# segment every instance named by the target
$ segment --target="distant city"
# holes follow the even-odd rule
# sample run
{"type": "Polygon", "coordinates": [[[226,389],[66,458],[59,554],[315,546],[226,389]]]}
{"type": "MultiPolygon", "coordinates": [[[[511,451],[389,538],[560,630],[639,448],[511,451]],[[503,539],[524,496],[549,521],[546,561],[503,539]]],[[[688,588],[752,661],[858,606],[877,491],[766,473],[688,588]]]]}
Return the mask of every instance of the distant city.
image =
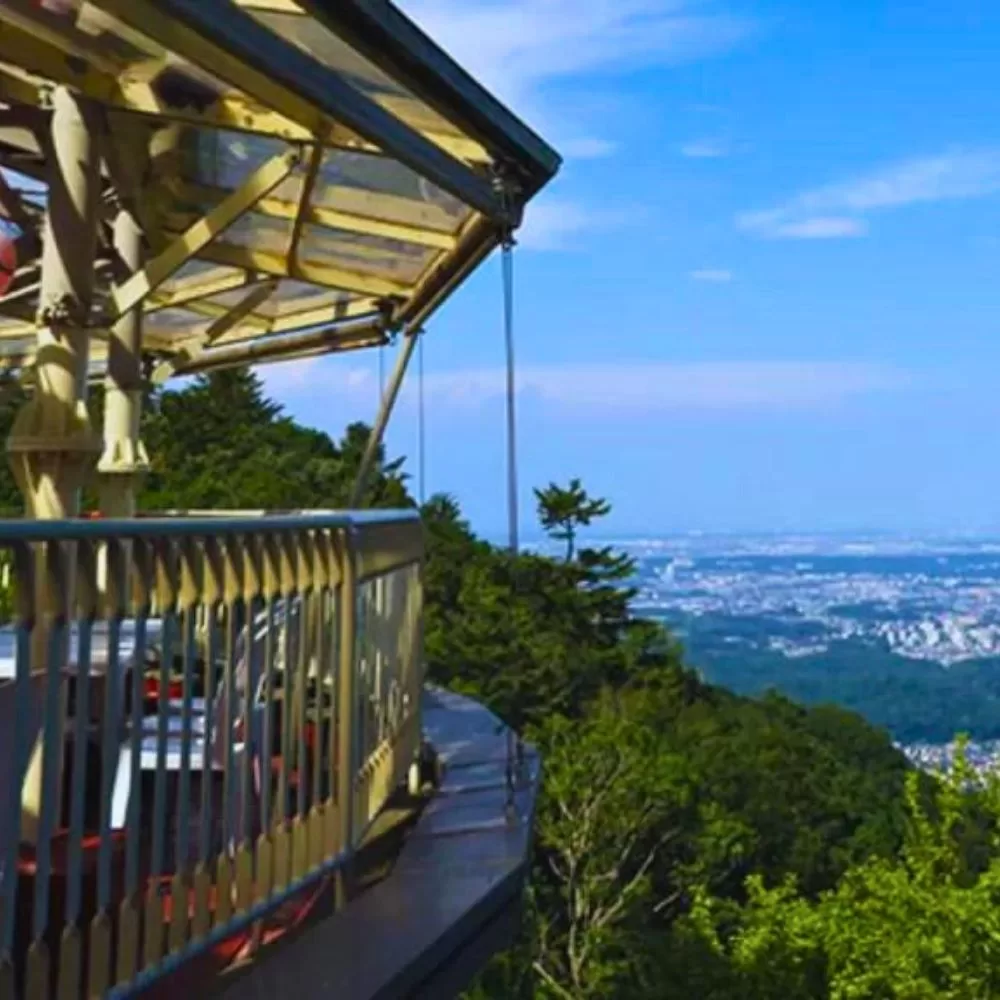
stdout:
{"type": "Polygon", "coordinates": [[[969,758],[978,769],[996,766],[1000,755],[1000,677],[1000,540],[959,537],[932,540],[873,537],[794,536],[784,537],[687,535],[676,537],[606,542],[633,555],[637,562],[635,612],[663,620],[684,643],[690,660],[708,679],[753,694],[772,686],[800,700],[841,702],[889,729],[911,759],[921,767],[939,768],[951,760],[954,732],[972,732],[969,758]]]}

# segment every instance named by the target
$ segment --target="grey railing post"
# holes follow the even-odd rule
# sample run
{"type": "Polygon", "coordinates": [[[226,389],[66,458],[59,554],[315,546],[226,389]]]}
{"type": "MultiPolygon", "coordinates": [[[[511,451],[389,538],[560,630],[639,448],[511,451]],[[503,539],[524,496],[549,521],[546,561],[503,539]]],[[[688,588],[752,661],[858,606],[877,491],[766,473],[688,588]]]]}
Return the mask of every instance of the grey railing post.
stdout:
{"type": "MultiPolygon", "coordinates": [[[[337,703],[337,801],[340,837],[339,850],[348,853],[353,847],[353,822],[354,800],[356,716],[354,703],[357,635],[357,572],[354,527],[343,529],[340,617],[340,646],[337,703]]],[[[345,905],[347,901],[346,873],[342,867],[337,874],[337,907],[345,905]]]]}

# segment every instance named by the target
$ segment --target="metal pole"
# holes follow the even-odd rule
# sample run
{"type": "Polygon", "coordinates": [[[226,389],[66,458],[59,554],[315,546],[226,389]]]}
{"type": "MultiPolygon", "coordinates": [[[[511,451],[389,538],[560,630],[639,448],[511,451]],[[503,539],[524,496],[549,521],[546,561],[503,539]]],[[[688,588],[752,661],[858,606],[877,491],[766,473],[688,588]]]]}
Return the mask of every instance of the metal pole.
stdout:
{"type": "MultiPolygon", "coordinates": [[[[110,333],[105,388],[104,421],[104,449],[99,462],[101,511],[110,517],[133,517],[136,511],[136,490],[142,475],[148,471],[149,462],[140,434],[142,399],[142,374],[141,349],[143,308],[139,303],[118,319],[110,333]]],[[[113,233],[113,244],[119,263],[119,283],[142,268],[142,230],[133,214],[119,195],[113,233]]]]}
{"type": "Polygon", "coordinates": [[[516,442],[516,394],[513,321],[513,241],[505,240],[502,251],[502,268],[504,303],[504,320],[506,379],[507,476],[509,548],[515,556],[519,550],[518,495],[516,442]]]}
{"type": "Polygon", "coordinates": [[[360,502],[369,478],[390,417],[419,336],[419,332],[409,332],[404,335],[403,344],[400,350],[387,388],[382,397],[375,423],[366,445],[350,496],[349,507],[354,509],[360,502]]]}
{"type": "MultiPolygon", "coordinates": [[[[80,490],[100,450],[100,442],[92,429],[84,398],[89,357],[89,319],[92,305],[96,250],[102,126],[99,110],[64,87],[52,91],[51,133],[48,144],[49,190],[43,233],[41,296],[37,323],[36,380],[34,394],[17,415],[7,444],[9,461],[25,501],[27,517],[59,520],[79,512],[80,490]]],[[[22,785],[22,839],[33,843],[39,837],[44,797],[58,799],[62,754],[62,722],[65,712],[63,691],[57,701],[44,700],[59,712],[47,748],[41,732],[37,733],[22,785]],[[46,767],[43,760],[48,752],[58,755],[55,767],[46,767]]],[[[32,637],[31,668],[35,676],[59,678],[58,671],[47,671],[51,624],[60,607],[70,607],[74,561],[70,557],[61,563],[62,579],[50,578],[40,558],[35,596],[36,624],[32,637]]]]}
{"type": "Polygon", "coordinates": [[[426,436],[425,413],[424,384],[424,334],[420,331],[418,349],[418,467],[419,479],[418,484],[420,505],[424,505],[426,501],[426,436]]]}

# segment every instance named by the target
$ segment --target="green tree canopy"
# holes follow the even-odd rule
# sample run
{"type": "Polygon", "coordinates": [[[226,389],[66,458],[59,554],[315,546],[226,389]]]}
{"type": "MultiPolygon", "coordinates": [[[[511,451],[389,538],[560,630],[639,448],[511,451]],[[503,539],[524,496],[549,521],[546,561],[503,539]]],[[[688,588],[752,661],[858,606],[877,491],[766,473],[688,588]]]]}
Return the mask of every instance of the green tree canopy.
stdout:
{"type": "Polygon", "coordinates": [[[574,555],[576,539],[580,528],[590,525],[595,519],[606,516],[611,510],[610,504],[604,499],[590,497],[578,478],[573,478],[567,487],[561,487],[554,483],[543,489],[534,489],[540,524],[550,536],[566,543],[566,560],[571,561],[574,555]]]}

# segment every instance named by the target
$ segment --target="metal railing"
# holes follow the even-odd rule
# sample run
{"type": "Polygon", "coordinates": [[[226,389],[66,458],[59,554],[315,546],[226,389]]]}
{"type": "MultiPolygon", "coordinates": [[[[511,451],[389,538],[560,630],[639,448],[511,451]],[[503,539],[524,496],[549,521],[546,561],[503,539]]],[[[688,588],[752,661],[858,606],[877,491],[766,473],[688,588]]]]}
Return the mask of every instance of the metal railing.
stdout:
{"type": "Polygon", "coordinates": [[[0,549],[12,562],[13,622],[0,630],[0,846],[0,999],[124,995],[155,985],[169,973],[203,967],[204,975],[258,946],[275,924],[292,919],[332,880],[342,902],[344,866],[419,754],[422,671],[422,527],[415,512],[141,518],[127,521],[0,522],[0,549]]]}

